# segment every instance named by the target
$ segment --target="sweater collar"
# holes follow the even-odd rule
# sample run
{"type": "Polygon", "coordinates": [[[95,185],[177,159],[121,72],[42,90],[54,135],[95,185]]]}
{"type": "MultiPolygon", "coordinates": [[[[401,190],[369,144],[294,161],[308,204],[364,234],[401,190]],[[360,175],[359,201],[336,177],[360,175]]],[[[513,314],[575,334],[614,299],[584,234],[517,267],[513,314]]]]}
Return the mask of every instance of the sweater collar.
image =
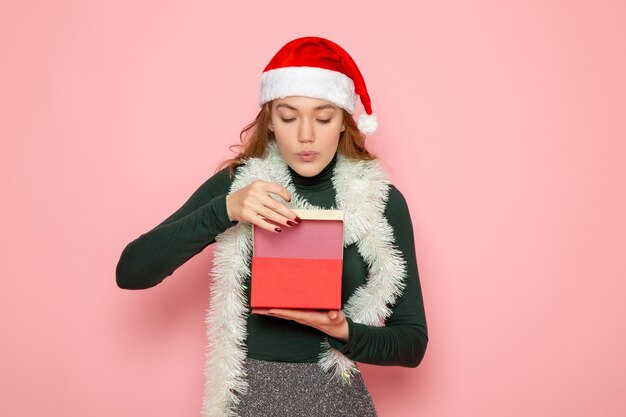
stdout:
{"type": "Polygon", "coordinates": [[[302,176],[290,167],[288,169],[294,185],[297,189],[304,190],[320,190],[330,188],[332,187],[332,179],[337,161],[337,154],[336,152],[331,161],[317,174],[310,177],[302,176]]]}

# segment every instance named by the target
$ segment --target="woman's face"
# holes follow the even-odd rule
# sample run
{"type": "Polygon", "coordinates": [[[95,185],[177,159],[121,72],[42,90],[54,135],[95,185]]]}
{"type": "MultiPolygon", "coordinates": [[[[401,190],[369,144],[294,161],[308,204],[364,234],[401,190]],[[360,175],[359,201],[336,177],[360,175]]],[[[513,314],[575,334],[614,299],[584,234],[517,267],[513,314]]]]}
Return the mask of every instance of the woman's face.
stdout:
{"type": "Polygon", "coordinates": [[[343,125],[343,112],[339,107],[325,100],[299,96],[291,96],[273,101],[271,111],[271,117],[272,123],[269,128],[273,131],[279,151],[286,163],[295,171],[302,176],[311,177],[322,171],[332,159],[337,150],[341,132],[346,129],[343,125]]]}

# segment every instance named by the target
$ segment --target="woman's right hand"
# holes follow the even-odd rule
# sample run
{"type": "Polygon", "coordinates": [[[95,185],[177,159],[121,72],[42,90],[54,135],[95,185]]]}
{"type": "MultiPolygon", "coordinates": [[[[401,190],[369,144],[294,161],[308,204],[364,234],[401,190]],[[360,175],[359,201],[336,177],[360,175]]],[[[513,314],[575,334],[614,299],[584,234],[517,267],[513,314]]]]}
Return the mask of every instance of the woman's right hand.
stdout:
{"type": "Polygon", "coordinates": [[[296,213],[270,196],[271,193],[277,195],[286,201],[291,201],[291,196],[288,190],[281,185],[274,183],[260,180],[256,180],[247,186],[226,196],[226,203],[228,216],[231,221],[244,221],[252,223],[262,228],[272,232],[281,232],[280,228],[264,219],[266,219],[290,227],[301,222],[296,213]]]}

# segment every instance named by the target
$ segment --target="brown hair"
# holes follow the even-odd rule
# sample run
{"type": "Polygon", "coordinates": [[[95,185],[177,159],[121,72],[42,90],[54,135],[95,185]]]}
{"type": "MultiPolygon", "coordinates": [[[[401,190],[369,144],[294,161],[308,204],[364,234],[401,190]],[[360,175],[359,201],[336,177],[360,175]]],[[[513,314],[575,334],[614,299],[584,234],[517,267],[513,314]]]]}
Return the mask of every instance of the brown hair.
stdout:
{"type": "MultiPolygon", "coordinates": [[[[243,159],[251,157],[259,157],[264,156],[269,140],[273,137],[273,133],[268,128],[271,118],[271,111],[272,101],[264,104],[261,108],[254,121],[249,124],[241,131],[240,136],[241,144],[231,145],[229,149],[239,148],[240,150],[236,157],[224,161],[219,165],[218,170],[228,166],[230,177],[232,177],[235,168],[240,164],[243,159]]],[[[338,146],[338,152],[349,158],[359,160],[372,160],[378,158],[368,151],[365,146],[365,135],[358,130],[357,124],[353,117],[343,108],[343,119],[346,129],[341,133],[338,146]]]]}

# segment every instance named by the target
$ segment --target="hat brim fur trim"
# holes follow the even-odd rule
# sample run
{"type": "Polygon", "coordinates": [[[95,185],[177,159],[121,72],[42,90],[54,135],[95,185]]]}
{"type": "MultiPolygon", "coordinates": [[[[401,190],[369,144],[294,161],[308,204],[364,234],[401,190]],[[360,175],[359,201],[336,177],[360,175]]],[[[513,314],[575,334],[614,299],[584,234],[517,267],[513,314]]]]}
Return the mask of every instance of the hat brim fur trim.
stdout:
{"type": "Polygon", "coordinates": [[[290,96],[302,96],[326,100],[344,109],[350,114],[354,114],[355,106],[358,96],[355,91],[354,83],[351,78],[340,72],[317,67],[304,67],[284,67],[267,71],[262,74],[260,82],[260,95],[259,102],[260,106],[269,101],[290,96]]]}

